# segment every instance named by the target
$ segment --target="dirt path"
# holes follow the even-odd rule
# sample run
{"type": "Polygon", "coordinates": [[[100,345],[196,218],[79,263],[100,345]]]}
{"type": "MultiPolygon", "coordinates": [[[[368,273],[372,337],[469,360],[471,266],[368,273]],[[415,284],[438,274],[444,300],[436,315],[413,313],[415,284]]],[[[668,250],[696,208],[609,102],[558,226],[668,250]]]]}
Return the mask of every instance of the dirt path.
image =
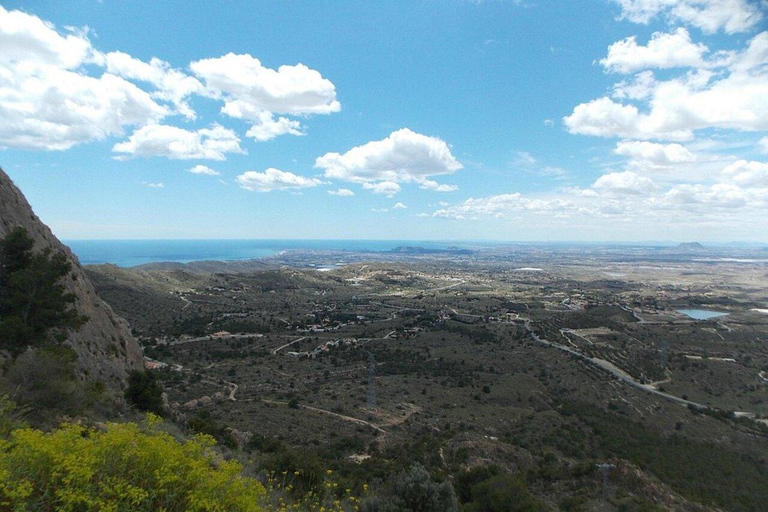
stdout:
{"type": "MultiPolygon", "coordinates": [[[[379,432],[386,434],[387,432],[378,426],[370,422],[357,418],[340,414],[330,411],[306,405],[298,404],[299,408],[335,417],[345,421],[348,421],[353,423],[370,427],[379,432]]],[[[285,402],[266,399],[260,400],[265,403],[284,405],[289,405],[285,402]]]]}
{"type": "Polygon", "coordinates": [[[273,355],[277,354],[279,351],[294,344],[304,340],[307,337],[301,337],[297,339],[283,345],[274,349],[272,352],[273,355]]]}

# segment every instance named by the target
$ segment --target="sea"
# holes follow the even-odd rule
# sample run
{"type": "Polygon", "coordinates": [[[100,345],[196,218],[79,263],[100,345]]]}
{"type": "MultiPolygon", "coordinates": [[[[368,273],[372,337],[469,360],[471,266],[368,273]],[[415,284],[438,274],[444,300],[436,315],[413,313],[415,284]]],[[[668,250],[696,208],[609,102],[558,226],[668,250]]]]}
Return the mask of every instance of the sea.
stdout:
{"type": "Polygon", "coordinates": [[[240,261],[270,257],[286,251],[348,251],[361,252],[365,251],[380,252],[388,251],[401,246],[417,246],[432,249],[455,246],[454,242],[446,242],[402,240],[281,240],[277,239],[245,240],[225,240],[221,239],[205,240],[63,240],[78,257],[82,264],[100,264],[109,263],[124,267],[129,267],[158,262],[175,262],[184,263],[209,260],[226,261],[240,261]]]}

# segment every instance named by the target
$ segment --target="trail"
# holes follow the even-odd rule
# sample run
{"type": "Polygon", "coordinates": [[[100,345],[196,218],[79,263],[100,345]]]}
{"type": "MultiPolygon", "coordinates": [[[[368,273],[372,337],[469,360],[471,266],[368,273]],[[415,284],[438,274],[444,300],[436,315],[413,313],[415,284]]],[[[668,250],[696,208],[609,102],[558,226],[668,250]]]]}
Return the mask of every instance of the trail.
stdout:
{"type": "MultiPolygon", "coordinates": [[[[378,426],[370,422],[357,418],[340,414],[330,411],[306,405],[298,404],[299,408],[308,410],[328,415],[347,421],[361,425],[367,426],[379,432],[386,434],[387,432],[378,426]]],[[[283,405],[287,405],[287,402],[278,401],[266,399],[262,399],[262,402],[283,405]]]]}
{"type": "Polygon", "coordinates": [[[297,339],[278,347],[272,351],[272,354],[275,355],[281,350],[305,339],[307,338],[305,337],[301,337],[297,339]]]}

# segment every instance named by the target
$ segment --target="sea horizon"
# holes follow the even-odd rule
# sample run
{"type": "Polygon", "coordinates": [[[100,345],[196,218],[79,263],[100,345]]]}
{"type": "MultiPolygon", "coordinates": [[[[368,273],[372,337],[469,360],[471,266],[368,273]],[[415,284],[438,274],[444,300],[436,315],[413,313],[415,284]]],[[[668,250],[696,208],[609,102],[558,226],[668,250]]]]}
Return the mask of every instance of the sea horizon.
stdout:
{"type": "MultiPolygon", "coordinates": [[[[83,265],[112,264],[122,267],[132,267],[145,264],[162,262],[185,263],[200,261],[242,261],[267,258],[289,251],[387,252],[401,246],[415,246],[430,249],[453,247],[464,249],[474,249],[513,246],[554,247],[562,248],[573,247],[638,247],[651,249],[673,247],[681,243],[674,241],[615,241],[611,242],[595,241],[513,241],[491,240],[434,240],[396,239],[80,239],[68,240],[63,240],[78,257],[83,265]]],[[[705,248],[746,247],[761,247],[765,244],[749,242],[705,243],[705,248]]]]}

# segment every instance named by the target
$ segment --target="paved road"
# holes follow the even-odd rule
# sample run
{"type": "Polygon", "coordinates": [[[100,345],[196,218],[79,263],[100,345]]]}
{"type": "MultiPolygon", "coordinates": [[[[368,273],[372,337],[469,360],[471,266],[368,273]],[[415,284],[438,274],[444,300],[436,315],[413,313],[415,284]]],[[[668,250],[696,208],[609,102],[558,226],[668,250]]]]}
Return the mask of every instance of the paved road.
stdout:
{"type": "Polygon", "coordinates": [[[530,324],[530,320],[526,320],[524,326],[533,341],[546,346],[552,347],[577,357],[607,372],[631,386],[651,394],[657,395],[666,399],[684,406],[690,406],[700,409],[710,408],[708,406],[688,400],[657,390],[651,385],[642,383],[636,380],[631,376],[610,362],[602,359],[588,356],[572,348],[540,338],[534,331],[530,324]]]}

